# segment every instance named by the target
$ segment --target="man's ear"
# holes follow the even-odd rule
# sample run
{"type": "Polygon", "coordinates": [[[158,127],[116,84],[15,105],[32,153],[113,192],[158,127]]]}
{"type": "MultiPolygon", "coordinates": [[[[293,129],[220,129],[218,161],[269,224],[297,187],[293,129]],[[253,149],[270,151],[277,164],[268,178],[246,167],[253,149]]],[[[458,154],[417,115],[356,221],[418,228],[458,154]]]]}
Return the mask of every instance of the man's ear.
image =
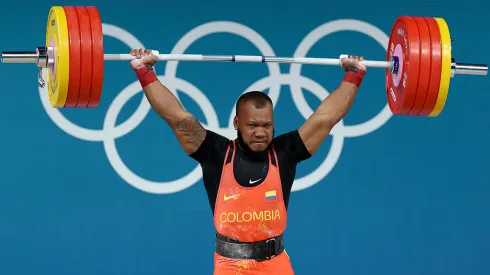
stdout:
{"type": "Polygon", "coordinates": [[[236,131],[238,128],[238,118],[236,115],[234,118],[234,125],[236,131]]]}

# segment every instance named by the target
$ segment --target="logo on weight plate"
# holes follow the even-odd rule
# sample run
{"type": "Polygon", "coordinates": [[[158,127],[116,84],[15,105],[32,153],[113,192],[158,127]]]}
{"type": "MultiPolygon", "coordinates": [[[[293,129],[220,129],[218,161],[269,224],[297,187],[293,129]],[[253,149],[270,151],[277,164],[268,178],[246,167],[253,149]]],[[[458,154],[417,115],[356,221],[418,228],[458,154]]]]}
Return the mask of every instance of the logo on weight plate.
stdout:
{"type": "MultiPolygon", "coordinates": [[[[116,125],[116,118],[126,103],[134,96],[142,91],[138,80],[130,84],[118,94],[110,105],[105,117],[102,129],[88,129],[75,124],[62,115],[58,109],[52,108],[44,90],[40,88],[39,90],[44,109],[55,124],[66,133],[81,140],[102,142],[109,162],[117,173],[125,182],[142,191],[157,194],[169,194],[184,190],[202,179],[201,167],[197,165],[184,176],[179,179],[167,182],[157,182],[148,180],[134,173],[122,160],[115,145],[116,140],[134,130],[145,118],[151,107],[144,96],[136,110],[126,121],[116,125]]],[[[301,75],[302,64],[290,64],[290,73],[281,73],[278,63],[266,63],[269,72],[269,76],[259,79],[248,87],[244,92],[252,90],[268,90],[268,94],[277,108],[282,85],[289,85],[294,103],[299,112],[306,120],[314,111],[307,102],[302,89],[310,91],[321,101],[329,95],[328,91],[314,80],[301,75]]],[[[323,180],[333,168],[340,157],[345,138],[362,136],[370,133],[381,127],[391,118],[392,114],[387,104],[375,117],[356,125],[344,125],[342,120],[335,126],[331,133],[333,138],[330,150],[324,160],[310,174],[295,179],[292,191],[304,190],[323,180]]],[[[180,90],[194,100],[202,110],[208,124],[202,123],[204,127],[221,134],[231,139],[237,137],[233,125],[233,119],[235,106],[232,107],[227,127],[220,128],[215,108],[206,95],[191,83],[184,79],[177,77],[177,67],[179,62],[166,62],[163,72],[156,68],[159,79],[172,91],[180,90]]],[[[217,21],[203,24],[191,30],[182,37],[173,48],[170,54],[183,54],[192,43],[205,36],[216,33],[231,33],[245,38],[258,48],[262,56],[275,56],[273,49],[265,39],[252,29],[239,23],[227,21],[217,21]]],[[[355,31],[372,37],[386,52],[389,38],[385,33],[371,24],[357,20],[344,19],[328,22],[319,26],[305,36],[292,56],[307,56],[309,49],[322,38],[333,33],[343,31],[355,31]]],[[[139,48],[146,48],[134,35],[119,27],[108,24],[103,24],[103,34],[118,39],[127,45],[130,49],[139,48]]],[[[178,94],[174,93],[178,99],[178,94]]]]}

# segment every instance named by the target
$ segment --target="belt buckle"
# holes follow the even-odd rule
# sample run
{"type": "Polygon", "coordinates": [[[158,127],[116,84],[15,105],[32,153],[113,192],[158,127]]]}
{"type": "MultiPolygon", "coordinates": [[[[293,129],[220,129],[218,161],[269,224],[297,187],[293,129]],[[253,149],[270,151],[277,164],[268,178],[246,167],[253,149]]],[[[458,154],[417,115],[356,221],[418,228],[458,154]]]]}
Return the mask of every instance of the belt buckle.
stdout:
{"type": "Polygon", "coordinates": [[[275,238],[271,238],[265,241],[266,251],[266,260],[269,260],[275,257],[275,243],[276,239],[275,238]]]}

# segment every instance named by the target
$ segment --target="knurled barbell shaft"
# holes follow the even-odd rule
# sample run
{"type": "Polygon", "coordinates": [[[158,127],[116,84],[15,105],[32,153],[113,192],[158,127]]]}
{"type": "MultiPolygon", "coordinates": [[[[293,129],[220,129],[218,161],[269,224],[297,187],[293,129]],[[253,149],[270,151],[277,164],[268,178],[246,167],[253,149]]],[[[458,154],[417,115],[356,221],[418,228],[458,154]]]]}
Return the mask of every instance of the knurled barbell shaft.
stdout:
{"type": "MultiPolygon", "coordinates": [[[[217,62],[233,62],[282,63],[308,64],[325,65],[336,65],[340,66],[341,62],[341,58],[320,58],[298,57],[253,56],[247,55],[212,55],[190,54],[157,54],[159,60],[172,61],[194,61],[217,62]]],[[[4,63],[37,63],[41,68],[40,64],[50,65],[43,62],[39,60],[45,60],[47,56],[43,56],[39,53],[45,53],[48,51],[41,51],[39,49],[34,52],[2,52],[1,61],[4,63]]],[[[487,75],[488,71],[488,65],[482,64],[456,63],[452,62],[451,69],[453,74],[478,75],[487,75]]],[[[380,61],[364,60],[359,62],[367,67],[392,69],[393,61],[380,61]]],[[[104,54],[104,60],[113,61],[126,61],[135,59],[136,57],[130,54],[104,54]]]]}
{"type": "MultiPolygon", "coordinates": [[[[175,61],[188,61],[233,62],[255,62],[260,63],[264,62],[283,63],[311,64],[324,65],[341,65],[341,59],[329,58],[318,58],[296,57],[287,57],[265,56],[237,55],[211,55],[189,54],[158,54],[158,60],[175,61]]],[[[391,68],[392,63],[388,61],[375,61],[365,60],[360,62],[368,67],[387,68],[391,68]]],[[[130,54],[105,54],[103,59],[112,61],[123,60],[131,60],[136,58],[130,54]]]]}

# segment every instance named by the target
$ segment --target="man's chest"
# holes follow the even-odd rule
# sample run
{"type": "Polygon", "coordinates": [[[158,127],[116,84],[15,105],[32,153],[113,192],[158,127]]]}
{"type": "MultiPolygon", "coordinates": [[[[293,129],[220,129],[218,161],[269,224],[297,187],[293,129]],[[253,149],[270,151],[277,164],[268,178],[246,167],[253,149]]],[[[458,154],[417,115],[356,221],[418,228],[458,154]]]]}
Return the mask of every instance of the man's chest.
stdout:
{"type": "Polygon", "coordinates": [[[269,160],[257,161],[253,161],[242,156],[237,156],[234,163],[233,167],[234,173],[235,178],[238,183],[243,186],[248,187],[256,186],[263,182],[267,176],[269,171],[269,160]]]}

